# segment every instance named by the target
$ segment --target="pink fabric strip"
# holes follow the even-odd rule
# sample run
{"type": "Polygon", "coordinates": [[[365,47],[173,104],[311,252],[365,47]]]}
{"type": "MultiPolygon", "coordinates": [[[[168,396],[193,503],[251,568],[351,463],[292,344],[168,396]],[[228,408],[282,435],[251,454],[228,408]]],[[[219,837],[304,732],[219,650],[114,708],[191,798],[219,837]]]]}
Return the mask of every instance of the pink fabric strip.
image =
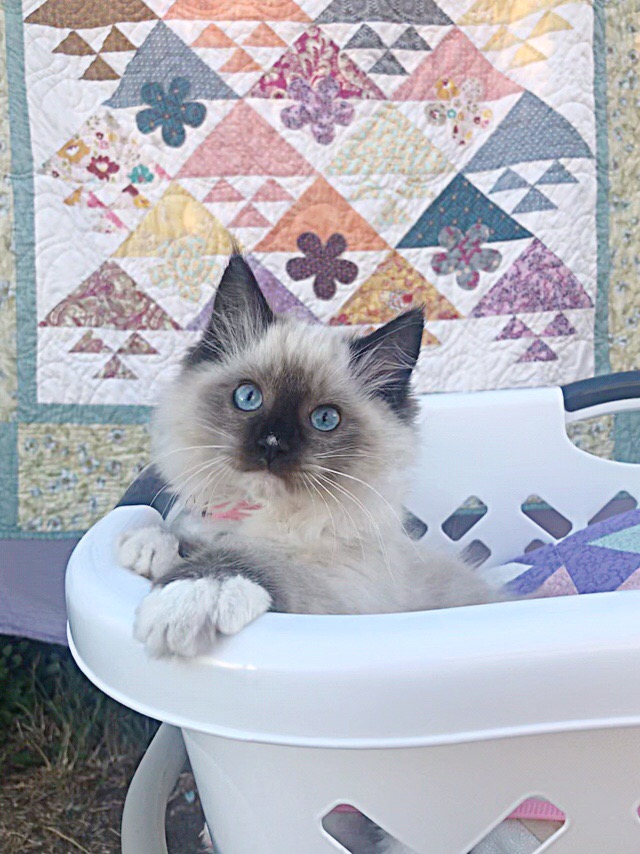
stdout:
{"type": "Polygon", "coordinates": [[[261,504],[251,504],[246,501],[242,501],[234,505],[227,503],[212,506],[207,514],[210,518],[218,520],[237,521],[241,521],[255,511],[261,509],[261,504]]]}

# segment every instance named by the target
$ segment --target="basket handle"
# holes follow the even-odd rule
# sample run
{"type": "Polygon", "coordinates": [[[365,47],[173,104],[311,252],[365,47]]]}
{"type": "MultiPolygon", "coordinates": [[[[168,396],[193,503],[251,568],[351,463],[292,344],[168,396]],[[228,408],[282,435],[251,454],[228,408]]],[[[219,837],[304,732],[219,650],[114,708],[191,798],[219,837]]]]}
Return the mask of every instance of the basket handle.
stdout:
{"type": "MultiPolygon", "coordinates": [[[[608,374],[573,382],[561,387],[564,400],[565,411],[569,413],[596,407],[603,407],[607,404],[623,401],[639,400],[636,408],[640,408],[640,369],[631,371],[608,374]]],[[[617,408],[613,406],[607,409],[613,411],[617,408]]]]}

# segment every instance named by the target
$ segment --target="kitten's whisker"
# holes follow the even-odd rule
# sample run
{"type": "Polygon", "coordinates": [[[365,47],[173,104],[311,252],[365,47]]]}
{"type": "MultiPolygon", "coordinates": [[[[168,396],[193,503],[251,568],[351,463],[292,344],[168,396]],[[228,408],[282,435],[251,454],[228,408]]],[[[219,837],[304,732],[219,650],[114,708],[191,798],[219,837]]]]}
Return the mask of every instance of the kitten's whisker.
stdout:
{"type": "Polygon", "coordinates": [[[355,521],[352,515],[346,506],[339,500],[337,496],[333,494],[329,488],[325,485],[314,475],[309,476],[313,477],[319,487],[324,489],[336,502],[340,510],[346,515],[354,530],[357,539],[359,543],[362,557],[363,565],[366,565],[366,556],[363,541],[355,521]]]}
{"type": "Polygon", "coordinates": [[[334,557],[337,549],[337,529],[335,524],[335,520],[332,513],[326,500],[320,491],[315,484],[313,479],[310,480],[311,485],[316,491],[326,508],[330,518],[332,526],[333,534],[333,549],[331,557],[332,561],[334,557]]]}
{"type": "Polygon", "coordinates": [[[329,473],[347,478],[360,484],[366,487],[374,493],[387,507],[401,526],[403,527],[403,522],[394,508],[384,496],[369,483],[353,475],[336,470],[331,469],[321,465],[320,468],[329,473]]]}

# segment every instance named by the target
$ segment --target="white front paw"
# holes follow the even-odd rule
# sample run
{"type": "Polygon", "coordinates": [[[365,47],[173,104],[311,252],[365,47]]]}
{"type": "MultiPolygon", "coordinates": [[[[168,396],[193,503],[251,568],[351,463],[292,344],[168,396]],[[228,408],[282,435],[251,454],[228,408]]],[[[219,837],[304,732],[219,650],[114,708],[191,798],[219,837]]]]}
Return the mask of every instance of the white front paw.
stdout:
{"type": "Polygon", "coordinates": [[[271,598],[265,589],[240,575],[220,581],[214,578],[184,579],[174,581],[163,587],[154,589],[143,601],[137,610],[134,631],[135,637],[146,645],[149,652],[152,656],[175,655],[191,657],[204,652],[211,646],[217,632],[224,634],[233,634],[270,608],[271,598]]]}
{"type": "Polygon", "coordinates": [[[121,536],[118,545],[118,559],[121,565],[132,570],[138,574],[151,579],[158,579],[168,572],[177,561],[179,542],[176,536],[158,525],[125,531],[121,536]]]}

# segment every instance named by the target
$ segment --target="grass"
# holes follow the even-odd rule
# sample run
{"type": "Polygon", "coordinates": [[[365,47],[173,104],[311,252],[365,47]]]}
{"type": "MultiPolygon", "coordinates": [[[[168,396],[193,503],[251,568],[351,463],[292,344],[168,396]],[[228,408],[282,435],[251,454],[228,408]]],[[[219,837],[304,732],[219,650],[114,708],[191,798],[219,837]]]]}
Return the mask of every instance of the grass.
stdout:
{"type": "MultiPolygon", "coordinates": [[[[136,765],[159,724],[128,709],[98,691],[78,669],[66,648],[0,636],[0,851],[4,854],[73,854],[77,852],[120,854],[120,820],[125,794],[136,765]]],[[[197,849],[197,834],[204,822],[197,798],[193,804],[193,779],[187,772],[180,780],[168,807],[169,849],[182,854],[197,849]]]]}

